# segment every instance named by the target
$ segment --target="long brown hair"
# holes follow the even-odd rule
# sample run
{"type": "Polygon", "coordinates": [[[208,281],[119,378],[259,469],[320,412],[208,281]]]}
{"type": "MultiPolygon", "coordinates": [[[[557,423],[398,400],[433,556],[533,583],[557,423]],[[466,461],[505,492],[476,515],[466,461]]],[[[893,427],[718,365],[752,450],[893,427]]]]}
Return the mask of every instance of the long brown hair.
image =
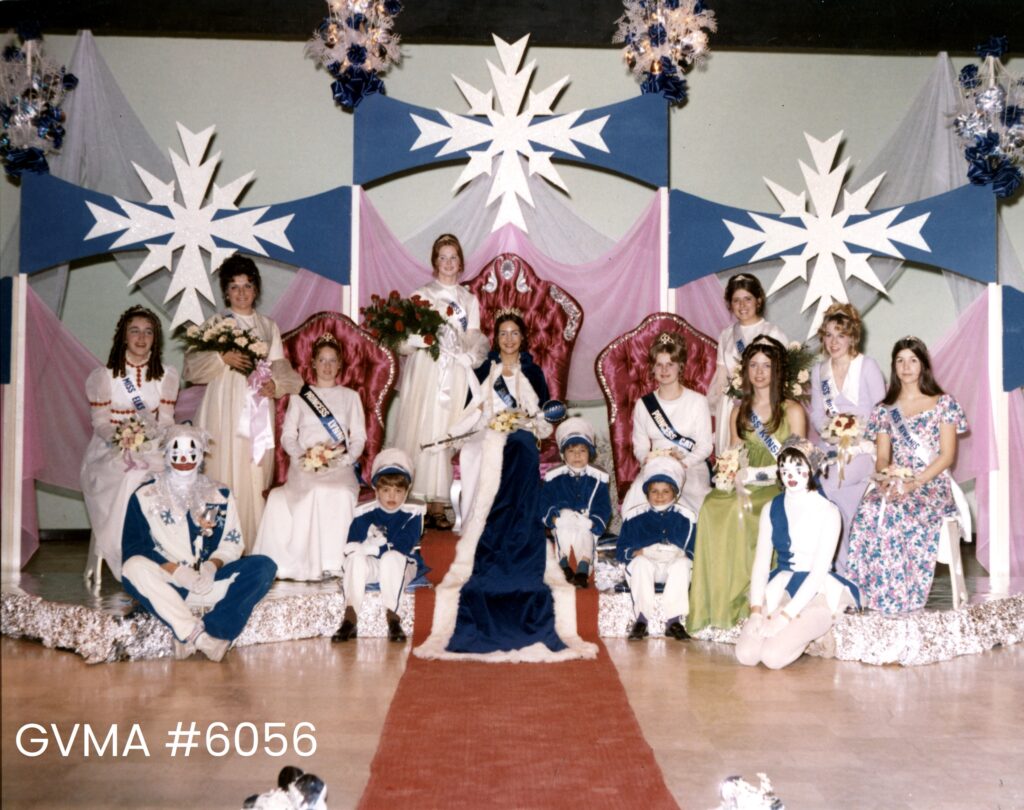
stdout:
{"type": "Polygon", "coordinates": [[[919,388],[922,394],[929,396],[941,395],[945,393],[934,378],[929,352],[923,341],[913,336],[907,336],[897,341],[893,347],[891,357],[891,367],[889,384],[886,395],[881,404],[888,405],[894,405],[902,392],[902,385],[896,372],[896,357],[903,349],[910,349],[918,359],[921,365],[921,374],[919,380],[919,388]]]}
{"type": "Polygon", "coordinates": [[[115,376],[123,377],[126,373],[127,328],[132,318],[142,318],[149,321],[153,329],[153,342],[145,376],[145,380],[160,380],[165,372],[162,363],[162,327],[159,319],[154,312],[144,306],[132,306],[121,314],[114,335],[106,367],[112,371],[115,376]]]}
{"type": "Polygon", "coordinates": [[[741,367],[741,386],[742,398],[737,411],[737,434],[743,439],[751,429],[751,421],[754,390],[749,378],[749,363],[758,354],[764,354],[771,362],[771,383],[769,388],[771,408],[771,417],[764,429],[773,434],[779,427],[785,417],[785,397],[784,392],[785,370],[785,347],[777,340],[766,335],[760,335],[743,351],[741,367]]]}

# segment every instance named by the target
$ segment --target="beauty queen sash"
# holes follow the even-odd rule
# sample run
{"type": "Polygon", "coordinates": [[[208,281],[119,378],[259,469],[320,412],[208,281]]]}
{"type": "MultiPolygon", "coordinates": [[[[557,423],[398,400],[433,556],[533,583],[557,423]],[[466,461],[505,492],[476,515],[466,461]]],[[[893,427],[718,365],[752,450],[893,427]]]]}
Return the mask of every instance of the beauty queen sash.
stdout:
{"type": "Polygon", "coordinates": [[[693,438],[682,435],[675,428],[657,400],[655,394],[650,393],[640,398],[659,431],[669,441],[686,452],[692,452],[695,442],[693,438]]]}
{"type": "Polygon", "coordinates": [[[834,399],[832,382],[831,378],[822,378],[820,383],[825,413],[831,418],[838,415],[838,410],[835,405],[834,399]]]}
{"type": "Polygon", "coordinates": [[[750,420],[755,433],[776,460],[781,450],[781,446],[777,440],[769,433],[759,416],[751,409],[750,420]]]}
{"type": "Polygon", "coordinates": [[[462,332],[465,333],[468,329],[468,314],[464,308],[459,303],[456,299],[442,299],[442,301],[452,308],[453,312],[451,317],[457,320],[461,327],[462,332]]]}
{"type": "Polygon", "coordinates": [[[299,396],[317,417],[327,433],[335,443],[346,441],[346,434],[337,419],[326,405],[307,383],[300,388],[299,396]]]}
{"type": "Polygon", "coordinates": [[[518,407],[518,402],[509,390],[503,376],[499,374],[494,383],[494,391],[505,404],[508,409],[513,410],[518,407]]]}
{"type": "Polygon", "coordinates": [[[130,378],[130,375],[125,374],[121,381],[136,411],[141,412],[146,410],[146,406],[142,398],[141,393],[134,383],[130,378]]]}

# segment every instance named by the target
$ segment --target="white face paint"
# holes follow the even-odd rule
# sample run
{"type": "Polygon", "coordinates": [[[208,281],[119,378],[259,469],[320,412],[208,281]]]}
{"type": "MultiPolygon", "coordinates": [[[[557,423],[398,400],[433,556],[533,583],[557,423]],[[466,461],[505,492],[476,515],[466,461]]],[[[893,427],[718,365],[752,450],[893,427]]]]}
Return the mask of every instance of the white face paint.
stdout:
{"type": "Polygon", "coordinates": [[[783,485],[787,491],[793,490],[798,491],[807,491],[810,477],[810,470],[809,466],[805,461],[792,458],[786,458],[780,465],[780,475],[783,485]]]}
{"type": "Polygon", "coordinates": [[[202,451],[198,443],[192,437],[180,436],[174,438],[167,448],[167,457],[170,463],[180,469],[188,469],[187,465],[197,466],[202,457],[202,451]]]}

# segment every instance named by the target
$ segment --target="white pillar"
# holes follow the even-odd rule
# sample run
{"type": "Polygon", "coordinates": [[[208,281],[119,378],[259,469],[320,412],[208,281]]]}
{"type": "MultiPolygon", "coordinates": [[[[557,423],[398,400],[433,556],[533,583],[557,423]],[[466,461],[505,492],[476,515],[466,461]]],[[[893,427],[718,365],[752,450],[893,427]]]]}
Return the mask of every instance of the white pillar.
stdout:
{"type": "Polygon", "coordinates": [[[10,384],[4,386],[3,409],[3,426],[4,434],[2,466],[2,535],[0,561],[3,575],[16,575],[21,567],[22,506],[23,490],[24,430],[25,354],[26,317],[28,280],[26,276],[19,274],[13,276],[12,303],[10,384]]]}
{"type": "Polygon", "coordinates": [[[660,247],[659,278],[660,294],[659,309],[663,312],[675,313],[675,291],[669,288],[669,189],[664,187],[658,190],[660,203],[659,240],[660,247]]]}
{"type": "Polygon", "coordinates": [[[346,312],[353,321],[359,323],[359,274],[360,252],[360,207],[362,190],[360,186],[354,185],[351,188],[350,256],[350,282],[347,289],[348,295],[347,308],[346,312]]]}
{"type": "Polygon", "coordinates": [[[1009,406],[1009,396],[1003,389],[1003,349],[1002,286],[991,282],[988,286],[988,376],[993,422],[994,440],[997,456],[997,468],[989,473],[989,490],[988,503],[983,506],[988,509],[989,529],[989,564],[990,586],[992,592],[1007,592],[1009,584],[1010,567],[1009,406]]]}

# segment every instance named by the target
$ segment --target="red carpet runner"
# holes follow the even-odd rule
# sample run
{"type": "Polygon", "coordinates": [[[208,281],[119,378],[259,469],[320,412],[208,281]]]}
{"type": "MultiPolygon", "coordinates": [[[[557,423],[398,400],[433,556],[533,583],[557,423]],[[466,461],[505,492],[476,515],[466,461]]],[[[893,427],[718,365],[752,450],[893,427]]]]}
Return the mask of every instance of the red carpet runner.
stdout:
{"type": "MultiPolygon", "coordinates": [[[[580,635],[601,645],[597,660],[549,664],[495,664],[422,660],[410,655],[387,716],[360,808],[444,808],[453,810],[491,808],[643,808],[677,808],[634,715],[608,653],[597,637],[597,592],[593,588],[578,592],[577,606],[580,635]]],[[[438,583],[454,557],[454,535],[431,532],[424,538],[423,555],[433,570],[431,580],[438,583]]],[[[434,603],[434,592],[423,588],[416,593],[414,643],[419,645],[429,633],[434,603]]]]}

